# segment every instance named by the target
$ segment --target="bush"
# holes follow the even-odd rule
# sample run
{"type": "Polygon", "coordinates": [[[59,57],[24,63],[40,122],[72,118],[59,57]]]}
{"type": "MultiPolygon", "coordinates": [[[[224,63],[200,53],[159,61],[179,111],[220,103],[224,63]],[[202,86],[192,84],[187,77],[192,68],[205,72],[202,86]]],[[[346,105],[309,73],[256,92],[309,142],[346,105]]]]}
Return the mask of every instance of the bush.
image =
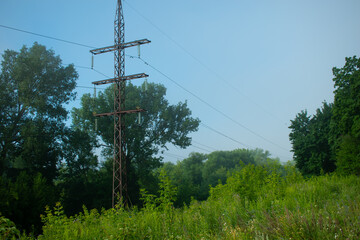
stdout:
{"type": "Polygon", "coordinates": [[[302,178],[294,167],[286,166],[285,171],[273,164],[259,167],[250,165],[246,166],[231,175],[226,184],[221,184],[211,189],[211,195],[208,200],[201,202],[193,200],[190,205],[179,209],[172,207],[175,190],[164,172],[162,176],[161,191],[159,196],[142,194],[145,200],[144,209],[126,209],[121,206],[99,212],[95,210],[88,211],[85,207],[82,213],[69,218],[65,216],[59,203],[53,210],[47,209],[46,216],[42,216],[45,224],[43,234],[39,239],[360,239],[360,218],[360,179],[354,175],[346,177],[334,175],[315,177],[306,180],[302,178]]]}
{"type": "Polygon", "coordinates": [[[19,236],[20,238],[20,231],[18,230],[13,222],[3,216],[2,217],[0,212],[0,238],[5,240],[6,239],[17,239],[19,236]]]}

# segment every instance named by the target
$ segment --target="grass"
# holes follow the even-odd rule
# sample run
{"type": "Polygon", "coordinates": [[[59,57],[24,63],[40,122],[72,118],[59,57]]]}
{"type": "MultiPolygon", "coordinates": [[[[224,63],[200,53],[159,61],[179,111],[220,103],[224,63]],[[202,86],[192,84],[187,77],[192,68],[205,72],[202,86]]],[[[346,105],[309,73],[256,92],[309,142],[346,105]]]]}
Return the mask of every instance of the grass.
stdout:
{"type": "Polygon", "coordinates": [[[360,179],[355,176],[342,177],[335,175],[329,175],[311,178],[306,180],[293,168],[287,168],[285,174],[271,168],[248,165],[229,177],[226,184],[212,188],[209,200],[202,202],[192,201],[190,205],[179,209],[174,208],[169,200],[173,200],[173,190],[170,186],[168,178],[163,175],[161,192],[160,197],[147,196],[143,190],[143,198],[145,202],[143,209],[126,209],[120,206],[113,209],[99,211],[86,209],[76,216],[68,217],[64,215],[61,205],[57,204],[54,209],[47,209],[45,214],[42,218],[44,222],[43,233],[38,239],[360,239],[360,179]]]}

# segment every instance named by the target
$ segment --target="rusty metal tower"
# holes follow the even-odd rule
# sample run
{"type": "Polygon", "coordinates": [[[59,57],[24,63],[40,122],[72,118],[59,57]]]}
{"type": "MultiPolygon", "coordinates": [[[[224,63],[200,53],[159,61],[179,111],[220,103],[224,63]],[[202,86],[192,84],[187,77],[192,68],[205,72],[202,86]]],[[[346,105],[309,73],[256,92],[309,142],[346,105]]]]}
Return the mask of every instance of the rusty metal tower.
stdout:
{"type": "Polygon", "coordinates": [[[146,39],[139,40],[125,43],[125,26],[123,13],[122,0],[117,0],[117,5],[115,19],[114,23],[115,27],[114,45],[106,47],[90,50],[93,55],[95,55],[114,51],[114,78],[93,82],[94,85],[113,84],[114,88],[114,111],[110,113],[93,114],[97,117],[108,116],[113,116],[114,120],[114,150],[113,173],[112,207],[114,207],[118,199],[122,200],[124,205],[129,205],[127,170],[129,163],[126,159],[126,155],[127,151],[126,147],[125,130],[125,122],[124,118],[126,114],[133,113],[143,112],[143,109],[127,110],[125,103],[125,89],[127,80],[148,77],[148,75],[144,73],[125,76],[125,48],[136,46],[141,46],[139,45],[150,43],[150,41],[146,39]]]}

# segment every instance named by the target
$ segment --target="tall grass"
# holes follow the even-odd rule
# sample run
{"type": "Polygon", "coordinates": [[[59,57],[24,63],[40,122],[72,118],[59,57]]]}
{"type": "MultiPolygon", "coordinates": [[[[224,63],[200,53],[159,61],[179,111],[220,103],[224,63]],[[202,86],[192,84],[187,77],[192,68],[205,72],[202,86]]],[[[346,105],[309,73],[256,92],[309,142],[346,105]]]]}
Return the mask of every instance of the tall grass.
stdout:
{"type": "Polygon", "coordinates": [[[143,209],[129,209],[119,206],[113,209],[98,211],[84,209],[83,213],[70,217],[65,216],[59,203],[53,210],[48,209],[42,218],[44,222],[43,233],[38,239],[360,239],[360,179],[354,176],[342,177],[334,175],[321,176],[305,180],[294,168],[288,167],[285,173],[279,172],[276,167],[264,167],[249,165],[244,167],[229,177],[226,184],[212,188],[209,199],[203,202],[192,201],[190,205],[179,209],[174,208],[171,203],[175,192],[170,186],[169,180],[163,175],[160,197],[148,195],[143,190],[143,198],[145,202],[143,209]]]}

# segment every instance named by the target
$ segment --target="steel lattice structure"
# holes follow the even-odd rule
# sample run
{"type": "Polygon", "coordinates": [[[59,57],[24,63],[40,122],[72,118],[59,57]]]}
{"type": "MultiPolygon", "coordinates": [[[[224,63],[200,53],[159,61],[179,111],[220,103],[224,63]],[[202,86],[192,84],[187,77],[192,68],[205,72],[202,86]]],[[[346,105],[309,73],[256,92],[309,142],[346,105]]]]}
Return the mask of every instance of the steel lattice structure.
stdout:
{"type": "Polygon", "coordinates": [[[114,26],[115,24],[114,33],[114,45],[112,46],[95,49],[90,51],[93,55],[114,51],[114,78],[110,79],[93,82],[94,85],[98,85],[112,83],[114,84],[114,112],[110,113],[106,113],[94,114],[98,117],[107,116],[114,116],[114,150],[113,173],[112,207],[114,207],[117,200],[122,200],[124,205],[128,205],[129,203],[127,171],[128,171],[127,166],[130,164],[126,158],[126,152],[127,154],[125,132],[126,128],[124,119],[125,114],[141,112],[146,110],[141,109],[131,110],[126,110],[125,100],[126,92],[126,80],[131,80],[131,79],[147,77],[144,73],[125,76],[125,48],[136,46],[151,42],[149,40],[145,39],[125,43],[125,25],[123,13],[122,2],[121,0],[117,0],[117,5],[114,26]]]}
{"type": "Polygon", "coordinates": [[[128,199],[127,186],[127,164],[126,155],[125,132],[125,122],[122,118],[121,110],[125,110],[125,89],[126,83],[121,78],[125,76],[125,49],[122,47],[125,42],[125,26],[123,14],[122,4],[121,0],[118,0],[115,20],[114,24],[115,28],[114,37],[115,50],[114,51],[114,77],[122,80],[115,82],[114,87],[114,150],[113,173],[113,184],[112,201],[113,207],[117,197],[122,197],[125,204],[127,204],[128,199]]]}

